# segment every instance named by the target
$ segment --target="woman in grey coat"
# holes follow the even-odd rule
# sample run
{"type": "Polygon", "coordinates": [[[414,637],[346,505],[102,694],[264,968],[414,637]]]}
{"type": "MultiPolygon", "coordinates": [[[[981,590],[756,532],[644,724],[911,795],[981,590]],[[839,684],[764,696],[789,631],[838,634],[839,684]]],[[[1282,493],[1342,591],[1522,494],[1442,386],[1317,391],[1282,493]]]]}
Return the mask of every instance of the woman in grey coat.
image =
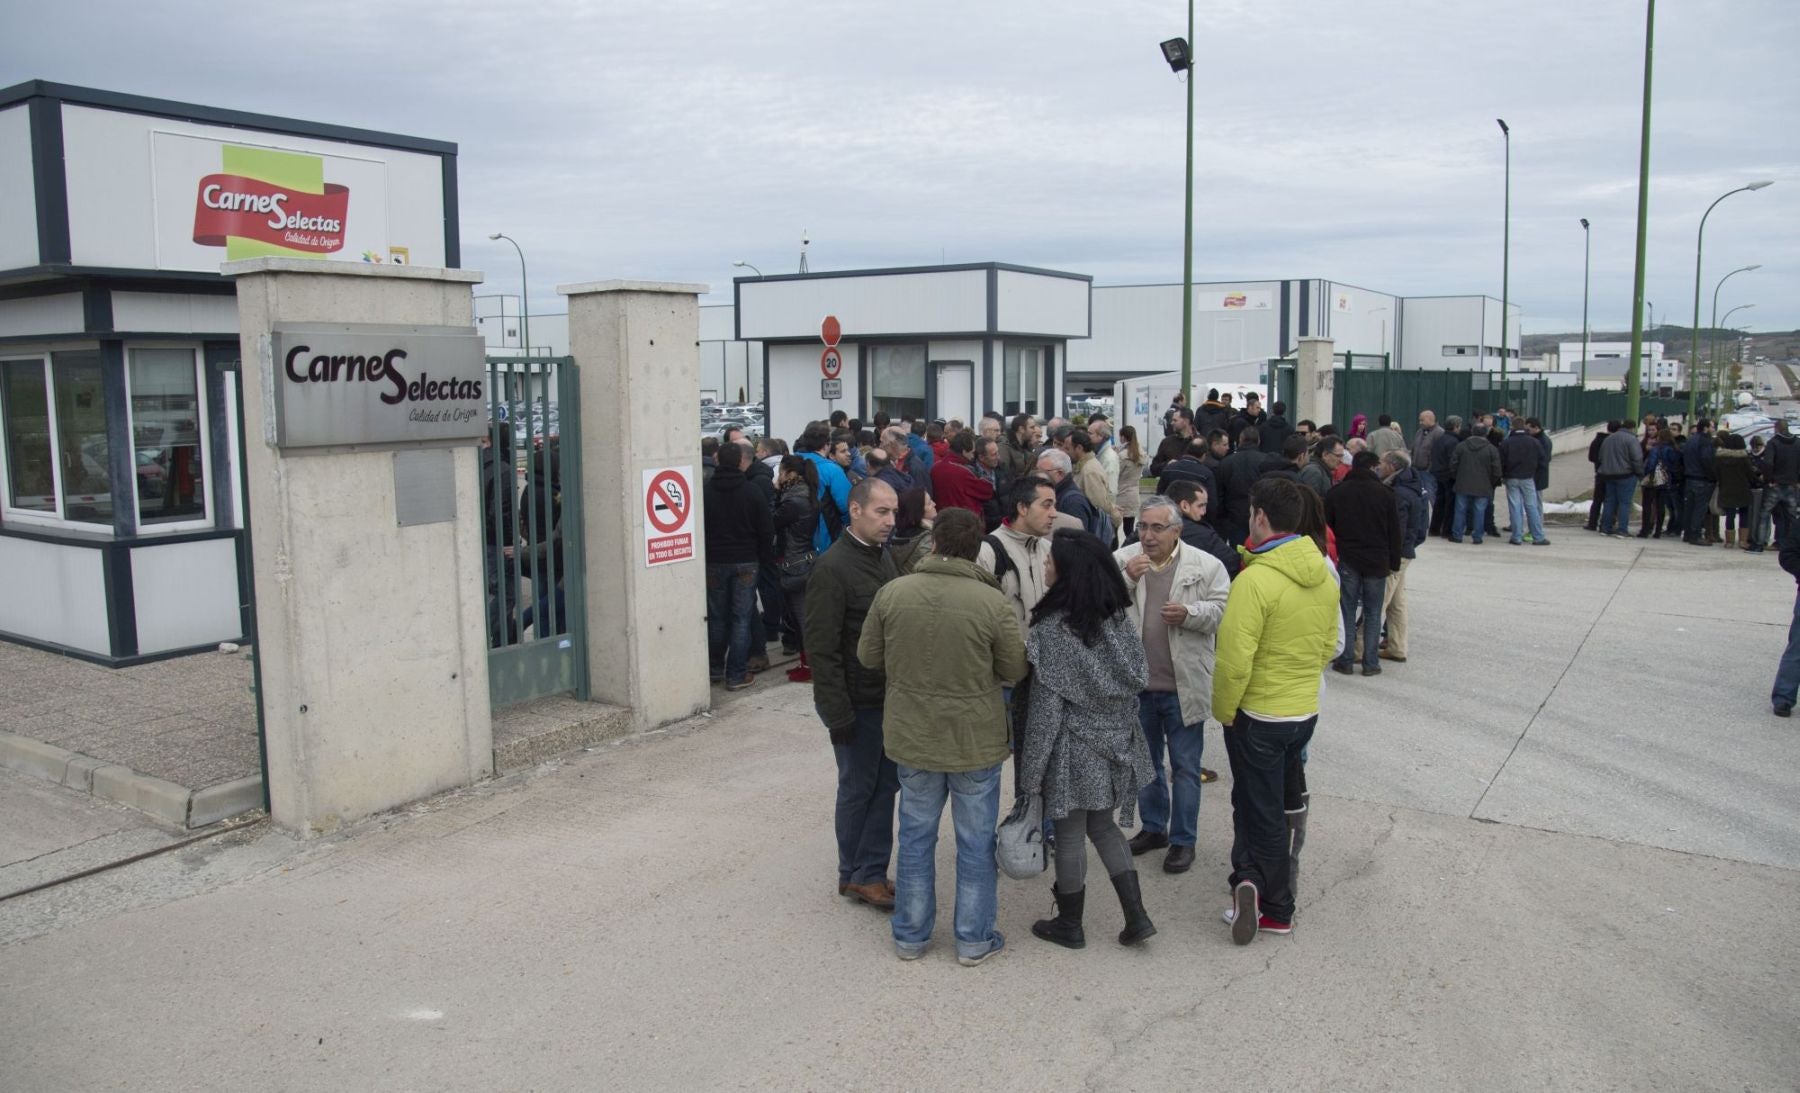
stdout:
{"type": "Polygon", "coordinates": [[[1082,923],[1085,898],[1086,840],[1092,840],[1119,896],[1125,919],[1120,944],[1136,945],[1157,932],[1143,906],[1138,878],[1128,844],[1112,814],[1116,809],[1131,824],[1138,791],[1155,776],[1137,714],[1138,696],[1147,684],[1148,670],[1142,639],[1130,619],[1131,598],[1107,545],[1087,532],[1064,528],[1055,533],[1045,568],[1048,590],[1033,612],[1026,648],[1033,679],[1024,739],[1020,784],[1026,793],[1039,793],[1056,828],[1055,918],[1033,923],[1033,935],[1069,948],[1085,947],[1082,923]]]}

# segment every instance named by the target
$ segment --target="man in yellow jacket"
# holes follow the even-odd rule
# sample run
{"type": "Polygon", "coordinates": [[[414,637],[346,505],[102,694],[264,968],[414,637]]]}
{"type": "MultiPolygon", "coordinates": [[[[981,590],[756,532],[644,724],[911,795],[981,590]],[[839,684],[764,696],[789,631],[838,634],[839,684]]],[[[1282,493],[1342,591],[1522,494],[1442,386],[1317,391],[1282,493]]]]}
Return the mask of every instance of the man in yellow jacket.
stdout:
{"type": "Polygon", "coordinates": [[[1213,679],[1212,713],[1225,725],[1224,739],[1233,779],[1232,907],[1225,915],[1237,944],[1248,944],[1259,931],[1290,934],[1295,906],[1288,825],[1284,811],[1285,775],[1312,737],[1318,716],[1321,673],[1335,650],[1339,588],[1313,539],[1297,533],[1305,501],[1296,482],[1267,476],[1253,486],[1250,503],[1249,545],[1220,623],[1213,679]]]}

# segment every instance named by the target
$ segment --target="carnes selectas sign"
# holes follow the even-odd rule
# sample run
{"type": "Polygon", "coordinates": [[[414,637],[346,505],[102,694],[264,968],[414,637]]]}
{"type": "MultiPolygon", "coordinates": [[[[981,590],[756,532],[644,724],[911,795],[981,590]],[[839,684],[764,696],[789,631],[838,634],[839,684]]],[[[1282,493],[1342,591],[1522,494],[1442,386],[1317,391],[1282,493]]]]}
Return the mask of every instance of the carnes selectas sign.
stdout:
{"type": "Polygon", "coordinates": [[[283,448],[475,439],[488,431],[485,340],[471,328],[399,327],[343,324],[331,325],[278,326],[270,338],[268,354],[263,363],[264,378],[275,398],[268,443],[283,448]]]}
{"type": "Polygon", "coordinates": [[[226,246],[228,238],[236,237],[315,254],[331,254],[343,249],[345,224],[350,195],[347,187],[325,183],[323,193],[298,192],[260,179],[231,174],[209,174],[200,180],[194,223],[194,242],[207,246],[226,246]]]}

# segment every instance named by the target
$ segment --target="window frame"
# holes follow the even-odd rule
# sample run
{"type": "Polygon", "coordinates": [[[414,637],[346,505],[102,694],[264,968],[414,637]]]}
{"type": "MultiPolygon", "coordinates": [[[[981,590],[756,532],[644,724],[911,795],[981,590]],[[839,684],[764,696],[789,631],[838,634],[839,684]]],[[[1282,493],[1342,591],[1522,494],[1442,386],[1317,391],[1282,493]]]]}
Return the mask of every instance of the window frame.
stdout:
{"type": "Polygon", "coordinates": [[[204,348],[197,343],[129,342],[122,347],[127,435],[131,445],[133,470],[131,488],[133,522],[138,536],[148,537],[214,529],[215,523],[213,502],[210,424],[210,409],[207,399],[204,348]],[[204,513],[198,518],[144,523],[142,516],[142,501],[136,469],[136,425],[132,386],[132,352],[140,349],[171,349],[187,351],[190,355],[195,381],[196,441],[200,452],[202,484],[200,491],[204,513]]]}
{"type": "MultiPolygon", "coordinates": [[[[53,508],[52,512],[18,508],[11,504],[12,484],[9,443],[0,443],[0,521],[10,526],[112,533],[113,524],[73,520],[66,517],[64,475],[61,459],[61,422],[57,412],[53,347],[47,346],[34,350],[17,349],[0,354],[0,362],[37,361],[43,374],[51,450],[52,496],[53,508]]],[[[5,390],[0,384],[0,428],[6,420],[5,390]]]]}

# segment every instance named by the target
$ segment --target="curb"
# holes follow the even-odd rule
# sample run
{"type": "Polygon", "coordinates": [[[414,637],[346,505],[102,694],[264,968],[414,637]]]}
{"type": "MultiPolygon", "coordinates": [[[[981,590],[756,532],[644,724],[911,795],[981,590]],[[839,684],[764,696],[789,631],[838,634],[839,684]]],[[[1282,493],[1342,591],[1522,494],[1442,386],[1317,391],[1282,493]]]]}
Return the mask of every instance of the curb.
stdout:
{"type": "Polygon", "coordinates": [[[20,735],[0,731],[0,766],[141,811],[159,820],[186,829],[198,828],[262,807],[262,777],[258,775],[196,790],[20,735]]]}

